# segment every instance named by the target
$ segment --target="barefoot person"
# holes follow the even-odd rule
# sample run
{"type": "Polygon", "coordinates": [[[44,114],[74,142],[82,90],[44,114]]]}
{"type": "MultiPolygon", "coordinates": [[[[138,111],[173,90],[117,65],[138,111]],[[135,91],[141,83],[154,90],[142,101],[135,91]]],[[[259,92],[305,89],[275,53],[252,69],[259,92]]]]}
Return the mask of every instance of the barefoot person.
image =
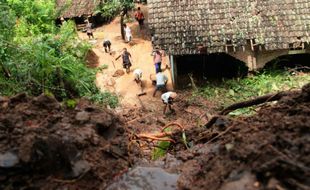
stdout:
{"type": "Polygon", "coordinates": [[[163,114],[166,114],[166,109],[168,105],[168,107],[170,112],[173,112],[174,111],[171,106],[172,106],[173,102],[177,96],[178,95],[174,92],[168,91],[170,92],[167,92],[163,94],[162,94],[161,98],[164,104],[163,114]]]}
{"type": "Polygon", "coordinates": [[[131,55],[127,50],[127,48],[124,48],[122,54],[118,56],[115,60],[118,60],[121,56],[122,58],[123,64],[123,68],[126,69],[127,74],[128,73],[130,72],[130,68],[132,64],[131,63],[130,58],[131,60],[131,55]]]}

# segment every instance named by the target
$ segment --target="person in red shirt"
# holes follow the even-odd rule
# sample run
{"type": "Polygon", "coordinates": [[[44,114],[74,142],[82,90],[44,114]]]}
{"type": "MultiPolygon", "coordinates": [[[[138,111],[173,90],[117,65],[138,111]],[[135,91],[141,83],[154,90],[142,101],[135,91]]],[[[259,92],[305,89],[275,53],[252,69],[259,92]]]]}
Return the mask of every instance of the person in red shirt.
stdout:
{"type": "Polygon", "coordinates": [[[135,13],[135,19],[138,21],[140,29],[142,29],[144,25],[144,18],[145,20],[144,16],[143,12],[142,12],[140,7],[138,7],[137,11],[135,13]]]}

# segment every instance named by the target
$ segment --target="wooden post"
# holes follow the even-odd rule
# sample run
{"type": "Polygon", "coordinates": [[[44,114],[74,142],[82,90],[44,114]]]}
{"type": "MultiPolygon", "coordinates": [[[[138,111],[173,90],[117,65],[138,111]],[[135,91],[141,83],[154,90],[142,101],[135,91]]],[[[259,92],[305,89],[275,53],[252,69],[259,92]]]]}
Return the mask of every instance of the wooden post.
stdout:
{"type": "Polygon", "coordinates": [[[120,27],[122,39],[125,40],[125,33],[123,25],[124,23],[124,12],[121,13],[120,23],[120,27]]]}
{"type": "Polygon", "coordinates": [[[169,57],[171,69],[170,71],[171,73],[172,82],[174,87],[176,88],[177,86],[177,68],[174,56],[172,55],[169,56],[169,57]]]}
{"type": "Polygon", "coordinates": [[[251,50],[254,51],[253,41],[254,40],[250,39],[251,50]]]}

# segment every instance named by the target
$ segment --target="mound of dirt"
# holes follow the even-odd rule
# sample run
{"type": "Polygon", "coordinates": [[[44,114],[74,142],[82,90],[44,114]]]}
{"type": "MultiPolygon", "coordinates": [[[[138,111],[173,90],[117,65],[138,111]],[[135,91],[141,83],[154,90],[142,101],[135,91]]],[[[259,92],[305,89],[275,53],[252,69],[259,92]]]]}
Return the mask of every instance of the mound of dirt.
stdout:
{"type": "Polygon", "coordinates": [[[188,134],[188,140],[196,141],[196,145],[189,150],[181,151],[176,154],[176,158],[184,162],[180,166],[181,174],[178,183],[180,189],[190,189],[227,190],[236,189],[240,190],[263,189],[273,190],[278,189],[310,189],[310,103],[310,84],[304,86],[300,93],[290,97],[286,96],[272,106],[267,106],[259,111],[255,116],[247,118],[230,119],[220,118],[212,128],[198,134],[192,135],[188,134]]]}
{"type": "Polygon", "coordinates": [[[116,77],[123,76],[125,73],[122,69],[117,69],[119,70],[116,70],[114,74],[111,76],[116,77]]]}
{"type": "Polygon", "coordinates": [[[69,109],[59,103],[52,97],[43,95],[33,98],[28,97],[24,94],[20,94],[11,98],[0,97],[0,189],[104,189],[108,182],[116,176],[123,170],[128,168],[127,156],[127,137],[121,120],[109,111],[100,109],[92,105],[85,101],[81,101],[75,109],[69,109]]]}
{"type": "Polygon", "coordinates": [[[91,68],[95,68],[98,67],[99,63],[99,58],[97,54],[92,50],[89,50],[86,56],[87,66],[91,68]]]}

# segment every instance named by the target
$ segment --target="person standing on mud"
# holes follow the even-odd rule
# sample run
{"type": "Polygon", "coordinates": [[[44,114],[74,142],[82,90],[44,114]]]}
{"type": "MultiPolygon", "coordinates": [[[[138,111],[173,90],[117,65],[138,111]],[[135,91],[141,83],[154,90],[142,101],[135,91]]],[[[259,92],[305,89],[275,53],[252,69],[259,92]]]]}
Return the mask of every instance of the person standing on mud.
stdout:
{"type": "Polygon", "coordinates": [[[166,85],[168,80],[167,76],[162,73],[163,72],[158,72],[156,75],[156,87],[153,93],[153,97],[155,97],[157,91],[159,90],[163,92],[166,92],[167,90],[166,85]]]}
{"type": "Polygon", "coordinates": [[[163,94],[162,94],[161,98],[164,104],[163,114],[166,114],[166,109],[168,105],[168,107],[170,112],[174,112],[174,109],[172,109],[173,99],[174,101],[177,96],[178,95],[174,92],[169,92],[171,91],[167,92],[163,94]]]}
{"type": "Polygon", "coordinates": [[[125,35],[125,40],[127,43],[131,41],[132,37],[131,30],[129,26],[125,24],[122,26],[124,27],[125,35]]]}
{"type": "Polygon", "coordinates": [[[106,53],[110,52],[108,53],[110,53],[111,49],[111,44],[110,40],[106,39],[103,41],[103,46],[105,50],[106,53]]]}
{"type": "Polygon", "coordinates": [[[121,56],[122,58],[123,64],[123,68],[126,69],[127,74],[128,73],[130,72],[130,68],[132,64],[131,63],[130,58],[131,60],[131,55],[127,50],[127,48],[124,48],[123,51],[124,52],[115,59],[116,60],[118,60],[121,56]]]}
{"type": "Polygon", "coordinates": [[[145,20],[144,16],[143,12],[142,12],[140,7],[138,7],[137,12],[136,10],[134,17],[135,15],[135,18],[138,22],[140,30],[143,29],[144,23],[144,18],[145,20]]]}
{"type": "Polygon", "coordinates": [[[154,53],[153,56],[153,61],[155,66],[155,70],[157,74],[158,73],[162,71],[161,68],[162,58],[162,54],[159,49],[160,48],[156,48],[154,53]]]}
{"type": "Polygon", "coordinates": [[[92,23],[90,23],[87,19],[86,23],[87,21],[86,27],[86,31],[87,35],[89,38],[90,40],[91,36],[94,40],[94,37],[92,29],[92,23]]]}

